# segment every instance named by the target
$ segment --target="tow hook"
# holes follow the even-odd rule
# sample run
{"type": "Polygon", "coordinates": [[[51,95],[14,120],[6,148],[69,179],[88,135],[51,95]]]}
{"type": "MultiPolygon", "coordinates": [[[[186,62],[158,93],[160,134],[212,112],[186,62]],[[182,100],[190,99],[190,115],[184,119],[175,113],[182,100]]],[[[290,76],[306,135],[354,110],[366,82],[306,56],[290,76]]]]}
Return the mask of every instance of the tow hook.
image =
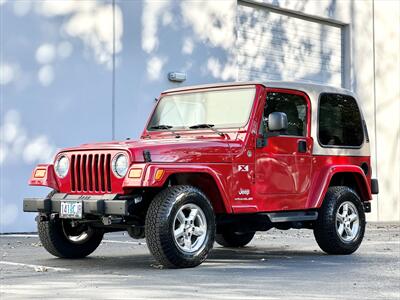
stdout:
{"type": "Polygon", "coordinates": [[[40,222],[44,222],[48,220],[48,217],[45,215],[38,215],[35,217],[35,221],[38,223],[40,222]]]}
{"type": "Polygon", "coordinates": [[[58,214],[57,213],[53,213],[49,215],[41,214],[36,216],[35,219],[36,222],[46,222],[44,221],[54,220],[58,218],[58,214]]]}
{"type": "Polygon", "coordinates": [[[58,214],[57,213],[53,213],[51,214],[50,215],[50,220],[54,220],[58,218],[58,214]]]}

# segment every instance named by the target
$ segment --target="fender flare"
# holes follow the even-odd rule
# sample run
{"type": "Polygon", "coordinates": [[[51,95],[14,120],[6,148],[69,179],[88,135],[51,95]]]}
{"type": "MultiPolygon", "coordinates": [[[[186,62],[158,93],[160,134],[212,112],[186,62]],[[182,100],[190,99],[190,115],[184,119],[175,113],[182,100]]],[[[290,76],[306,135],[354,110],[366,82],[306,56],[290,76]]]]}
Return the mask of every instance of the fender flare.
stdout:
{"type": "Polygon", "coordinates": [[[360,198],[364,201],[368,201],[372,199],[371,189],[368,180],[363,171],[360,167],[352,165],[333,165],[324,167],[315,178],[310,188],[310,192],[306,204],[306,209],[313,209],[321,207],[332,178],[335,174],[342,173],[349,173],[354,175],[358,186],[361,193],[360,198]]]}
{"type": "Polygon", "coordinates": [[[141,187],[160,187],[164,186],[167,180],[170,176],[175,174],[190,173],[203,173],[211,176],[216,184],[221,196],[226,213],[231,213],[232,211],[229,200],[229,194],[226,188],[229,184],[222,174],[218,172],[213,168],[206,166],[198,166],[191,164],[192,165],[179,164],[179,166],[175,165],[159,164],[150,164],[146,166],[144,171],[144,175],[141,182],[141,187]],[[164,170],[164,174],[160,180],[155,180],[155,176],[156,172],[161,169],[164,170]]]}
{"type": "Polygon", "coordinates": [[[53,164],[38,164],[32,172],[31,176],[28,182],[29,186],[45,186],[53,189],[54,190],[58,190],[58,184],[57,182],[53,164]],[[35,178],[35,174],[37,169],[41,170],[45,170],[45,176],[41,178],[35,178]]]}

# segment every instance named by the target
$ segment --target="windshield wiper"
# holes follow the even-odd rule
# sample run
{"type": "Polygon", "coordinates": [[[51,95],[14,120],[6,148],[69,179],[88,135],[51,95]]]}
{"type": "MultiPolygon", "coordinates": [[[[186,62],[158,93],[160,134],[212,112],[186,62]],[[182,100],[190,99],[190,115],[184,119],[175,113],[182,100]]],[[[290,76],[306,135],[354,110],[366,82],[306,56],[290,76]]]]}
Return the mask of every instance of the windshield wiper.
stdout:
{"type": "Polygon", "coordinates": [[[173,126],[169,125],[154,125],[156,126],[151,126],[150,129],[165,129],[165,130],[173,128],[173,126]]]}
{"type": "Polygon", "coordinates": [[[150,129],[156,129],[167,130],[171,132],[171,133],[175,135],[176,138],[180,138],[180,135],[173,130],[170,129],[174,127],[170,125],[165,125],[161,124],[159,125],[151,126],[150,129]]]}
{"type": "Polygon", "coordinates": [[[216,133],[221,136],[225,136],[223,135],[225,134],[214,128],[215,125],[213,124],[209,124],[205,123],[203,124],[198,124],[190,126],[188,127],[191,129],[195,129],[206,128],[210,129],[216,133]]]}

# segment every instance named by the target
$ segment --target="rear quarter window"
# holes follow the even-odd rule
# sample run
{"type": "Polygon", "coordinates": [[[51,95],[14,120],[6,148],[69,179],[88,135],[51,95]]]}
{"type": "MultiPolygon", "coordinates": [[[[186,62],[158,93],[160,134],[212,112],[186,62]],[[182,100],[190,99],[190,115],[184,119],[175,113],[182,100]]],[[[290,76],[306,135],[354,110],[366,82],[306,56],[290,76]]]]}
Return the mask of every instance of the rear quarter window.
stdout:
{"type": "Polygon", "coordinates": [[[363,133],[362,120],[359,108],[355,99],[351,96],[338,94],[321,94],[319,104],[318,139],[321,145],[329,147],[359,147],[362,145],[364,137],[363,133]]]}

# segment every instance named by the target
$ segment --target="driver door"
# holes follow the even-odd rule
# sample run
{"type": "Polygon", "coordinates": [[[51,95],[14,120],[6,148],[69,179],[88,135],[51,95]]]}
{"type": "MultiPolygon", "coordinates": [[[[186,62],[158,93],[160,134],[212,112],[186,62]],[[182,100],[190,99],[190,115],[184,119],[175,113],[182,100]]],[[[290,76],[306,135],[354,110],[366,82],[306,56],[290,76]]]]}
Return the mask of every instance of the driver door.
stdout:
{"type": "Polygon", "coordinates": [[[259,208],[264,211],[291,210],[304,209],[310,185],[311,160],[313,140],[310,136],[310,102],[308,97],[305,93],[293,90],[275,89],[268,89],[263,114],[266,119],[271,112],[282,112],[286,114],[288,122],[288,126],[287,130],[276,132],[270,132],[264,122],[260,125],[260,131],[265,130],[267,136],[265,146],[256,148],[255,163],[255,177],[257,198],[261,200],[259,208]]]}

